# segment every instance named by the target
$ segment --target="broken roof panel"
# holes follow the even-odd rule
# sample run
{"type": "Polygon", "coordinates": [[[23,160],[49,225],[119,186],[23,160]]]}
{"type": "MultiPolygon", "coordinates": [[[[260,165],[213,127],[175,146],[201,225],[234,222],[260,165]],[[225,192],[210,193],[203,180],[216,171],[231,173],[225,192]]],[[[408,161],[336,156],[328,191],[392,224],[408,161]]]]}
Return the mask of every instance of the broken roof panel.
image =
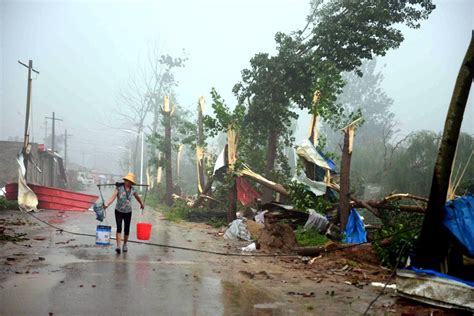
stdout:
{"type": "Polygon", "coordinates": [[[336,167],[334,163],[331,159],[324,157],[324,155],[314,147],[314,146],[308,139],[304,139],[296,148],[296,152],[299,157],[303,158],[312,163],[322,168],[336,172],[336,167]]]}

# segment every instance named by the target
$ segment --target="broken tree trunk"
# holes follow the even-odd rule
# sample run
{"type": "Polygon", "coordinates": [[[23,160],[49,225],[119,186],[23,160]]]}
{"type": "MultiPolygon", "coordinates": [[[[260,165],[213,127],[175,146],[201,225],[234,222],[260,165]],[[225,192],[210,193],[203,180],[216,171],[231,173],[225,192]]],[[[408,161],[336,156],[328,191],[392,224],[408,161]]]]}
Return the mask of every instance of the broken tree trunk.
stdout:
{"type": "Polygon", "coordinates": [[[170,207],[173,203],[173,196],[172,198],[173,190],[172,167],[172,157],[171,134],[171,109],[169,103],[169,99],[166,95],[164,98],[164,104],[162,112],[163,118],[163,123],[165,131],[164,151],[165,159],[165,178],[166,188],[165,203],[170,207]]]}
{"type": "Polygon", "coordinates": [[[198,186],[198,194],[202,193],[205,186],[204,163],[204,138],[203,119],[204,101],[204,97],[201,96],[198,101],[197,110],[198,108],[198,137],[196,150],[197,154],[197,158],[196,165],[197,163],[198,186]]]}
{"type": "Polygon", "coordinates": [[[345,230],[350,210],[350,169],[352,150],[351,145],[353,133],[353,128],[350,126],[344,129],[344,143],[342,151],[341,165],[340,172],[340,212],[341,230],[345,230]]]}
{"type": "MultiPolygon", "coordinates": [[[[267,144],[266,160],[265,171],[265,176],[269,177],[274,167],[276,156],[277,149],[278,135],[277,131],[272,128],[269,132],[267,144]]],[[[264,187],[262,198],[263,202],[269,202],[273,200],[273,192],[270,188],[264,187]]]]}
{"type": "Polygon", "coordinates": [[[201,205],[201,204],[205,199],[206,196],[210,190],[211,190],[213,181],[213,177],[209,177],[208,181],[202,192],[190,207],[195,208],[201,205]]]}
{"type": "Polygon", "coordinates": [[[416,267],[441,271],[441,267],[448,250],[448,242],[446,237],[443,233],[443,226],[444,206],[446,201],[453,161],[455,153],[463,117],[474,75],[474,32],[473,30],[470,43],[457,77],[451,101],[449,106],[439,150],[438,156],[435,164],[433,177],[429,199],[421,233],[413,263],[416,267]]]}
{"type": "Polygon", "coordinates": [[[236,219],[237,203],[237,191],[236,178],[237,177],[233,176],[231,182],[232,180],[232,184],[229,190],[229,208],[227,214],[227,223],[231,223],[232,221],[236,219]]]}

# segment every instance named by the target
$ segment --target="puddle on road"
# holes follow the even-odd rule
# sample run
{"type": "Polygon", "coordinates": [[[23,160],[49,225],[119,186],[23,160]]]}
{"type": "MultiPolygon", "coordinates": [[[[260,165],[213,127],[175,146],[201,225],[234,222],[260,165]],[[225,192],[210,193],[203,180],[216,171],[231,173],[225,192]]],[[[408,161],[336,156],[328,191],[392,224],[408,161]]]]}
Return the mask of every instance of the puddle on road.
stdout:
{"type": "Polygon", "coordinates": [[[233,283],[225,281],[222,281],[222,300],[224,307],[224,314],[227,315],[241,314],[248,315],[285,315],[289,312],[284,308],[285,304],[282,302],[275,302],[269,295],[264,292],[259,290],[252,286],[241,284],[237,285],[233,283]]]}
{"type": "Polygon", "coordinates": [[[51,289],[55,287],[64,277],[64,273],[43,273],[39,274],[26,274],[16,275],[2,284],[2,288],[0,291],[0,300],[2,303],[1,311],[7,315],[29,314],[32,315],[48,314],[48,303],[51,299],[50,297],[51,289]]]}
{"type": "Polygon", "coordinates": [[[46,255],[45,257],[46,261],[45,262],[51,265],[58,266],[62,266],[73,263],[84,263],[91,262],[94,260],[82,259],[75,256],[64,254],[59,254],[57,255],[46,255]]]}

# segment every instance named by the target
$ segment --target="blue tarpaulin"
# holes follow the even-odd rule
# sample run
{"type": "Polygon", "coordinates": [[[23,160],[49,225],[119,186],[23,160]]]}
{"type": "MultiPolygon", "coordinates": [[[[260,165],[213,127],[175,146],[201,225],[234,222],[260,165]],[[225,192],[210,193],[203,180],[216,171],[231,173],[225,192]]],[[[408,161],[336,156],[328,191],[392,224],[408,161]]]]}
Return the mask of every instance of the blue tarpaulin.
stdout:
{"type": "Polygon", "coordinates": [[[363,221],[359,214],[355,208],[351,208],[351,209],[345,231],[345,238],[344,242],[349,243],[362,243],[367,242],[367,236],[363,221]]]}
{"type": "Polygon", "coordinates": [[[427,269],[420,269],[413,266],[409,266],[403,269],[414,271],[416,273],[439,277],[463,283],[469,286],[474,288],[474,282],[468,281],[449,275],[433,270],[427,269]]]}
{"type": "Polygon", "coordinates": [[[445,213],[443,224],[451,233],[465,248],[469,256],[474,257],[474,196],[470,195],[467,195],[447,202],[444,209],[445,213]]]}
{"type": "Polygon", "coordinates": [[[335,163],[331,159],[327,157],[318,149],[317,150],[318,152],[325,160],[333,173],[337,173],[337,171],[335,163]]]}

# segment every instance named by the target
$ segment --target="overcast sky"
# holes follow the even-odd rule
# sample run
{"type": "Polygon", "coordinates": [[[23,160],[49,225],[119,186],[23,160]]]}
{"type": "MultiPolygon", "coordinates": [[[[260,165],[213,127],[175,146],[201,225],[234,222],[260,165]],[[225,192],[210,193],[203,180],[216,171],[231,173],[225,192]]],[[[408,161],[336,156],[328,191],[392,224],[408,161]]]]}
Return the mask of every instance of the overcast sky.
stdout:
{"type": "MultiPolygon", "coordinates": [[[[259,51],[273,53],[275,49],[274,34],[279,31],[288,32],[304,27],[310,1],[294,0],[106,1],[0,1],[0,140],[23,136],[26,98],[26,68],[18,64],[17,59],[27,63],[30,58],[40,73],[33,82],[33,140],[41,143],[45,132],[45,116],[50,116],[53,110],[62,121],[57,124],[58,133],[63,133],[65,128],[71,135],[69,156],[80,164],[83,158],[87,164],[106,169],[101,161],[107,161],[107,167],[116,171],[117,165],[110,160],[128,135],[110,127],[124,128],[116,117],[118,93],[147,57],[150,47],[158,47],[162,52],[178,56],[184,48],[189,58],[185,68],[176,71],[179,84],[177,89],[179,104],[193,110],[199,96],[204,95],[207,101],[207,113],[210,113],[210,89],[215,86],[232,107],[235,101],[230,90],[240,78],[240,71],[247,66],[250,58],[259,51]]],[[[421,129],[429,129],[437,132],[442,129],[454,82],[474,27],[474,1],[470,0],[436,0],[437,8],[418,30],[404,29],[405,39],[400,48],[391,52],[377,62],[385,76],[383,88],[394,101],[393,109],[403,133],[421,129]]],[[[464,118],[463,131],[474,134],[474,115],[473,102],[471,97],[464,118]]],[[[303,114],[299,122],[301,138],[307,130],[307,116],[303,114]]]]}

